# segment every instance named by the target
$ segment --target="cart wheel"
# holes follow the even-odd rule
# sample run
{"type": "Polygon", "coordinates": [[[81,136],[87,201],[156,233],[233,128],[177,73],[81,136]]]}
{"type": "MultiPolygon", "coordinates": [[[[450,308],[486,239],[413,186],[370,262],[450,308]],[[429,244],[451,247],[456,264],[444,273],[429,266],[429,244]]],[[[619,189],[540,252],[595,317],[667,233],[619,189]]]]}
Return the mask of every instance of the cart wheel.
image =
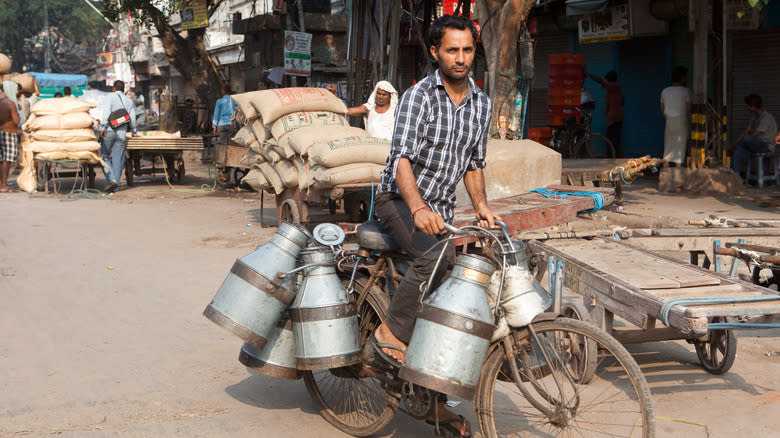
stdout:
{"type": "Polygon", "coordinates": [[[176,176],[176,180],[177,184],[182,184],[184,183],[185,173],[185,167],[184,162],[182,158],[179,158],[176,162],[175,168],[176,176]]]}
{"type": "Polygon", "coordinates": [[[230,180],[231,174],[230,168],[220,167],[218,168],[217,169],[217,183],[224,186],[225,185],[229,184],[230,180]]]}
{"type": "MultiPolygon", "coordinates": [[[[702,366],[706,371],[712,374],[725,374],[732,366],[736,356],[737,340],[733,330],[727,329],[709,330],[709,340],[704,342],[699,342],[695,344],[696,352],[702,366]]],[[[712,317],[709,323],[728,322],[727,318],[723,317],[712,317]]]]}
{"type": "Polygon", "coordinates": [[[290,199],[285,199],[282,203],[280,207],[281,208],[280,219],[281,221],[290,223],[295,224],[300,224],[300,214],[299,209],[294,200],[290,199]]]}
{"type": "Polygon", "coordinates": [[[246,169],[240,168],[232,168],[231,171],[231,177],[234,185],[238,187],[242,186],[241,185],[241,179],[248,173],[246,169]]]}
{"type": "MultiPolygon", "coordinates": [[[[593,379],[596,373],[598,354],[598,344],[591,339],[587,338],[572,339],[578,342],[581,353],[582,360],[578,363],[577,369],[572,370],[577,382],[584,384],[590,383],[593,379]]],[[[592,323],[590,314],[580,297],[566,297],[563,301],[561,311],[564,317],[592,323]]]]}

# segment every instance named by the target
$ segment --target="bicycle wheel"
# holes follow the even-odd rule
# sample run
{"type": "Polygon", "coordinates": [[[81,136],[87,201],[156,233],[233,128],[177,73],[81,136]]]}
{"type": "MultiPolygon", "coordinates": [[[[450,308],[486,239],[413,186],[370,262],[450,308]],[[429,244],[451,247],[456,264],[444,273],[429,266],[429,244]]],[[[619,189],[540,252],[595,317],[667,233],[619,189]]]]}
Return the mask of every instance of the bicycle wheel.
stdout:
{"type": "Polygon", "coordinates": [[[487,437],[565,436],[590,437],[654,437],[654,420],[650,389],[636,362],[619,342],[600,329],[586,322],[565,318],[559,318],[553,321],[543,321],[513,332],[513,345],[517,375],[512,370],[512,364],[506,360],[504,347],[495,348],[488,357],[481,376],[478,390],[477,411],[482,432],[487,437]],[[579,347],[591,342],[599,346],[599,355],[594,376],[587,384],[579,375],[583,353],[579,347]]]}
{"type": "Polygon", "coordinates": [[[578,140],[573,149],[572,156],[575,158],[596,158],[592,149],[593,140],[598,140],[604,142],[605,148],[606,158],[616,158],[616,152],[613,143],[608,138],[597,133],[592,133],[589,139],[586,135],[578,140]]]}
{"type": "MultiPolygon", "coordinates": [[[[317,406],[322,417],[335,427],[352,436],[367,436],[379,432],[391,422],[397,408],[397,403],[391,403],[390,396],[384,390],[381,383],[363,364],[326,370],[304,371],[303,376],[307,390],[317,406]]],[[[361,347],[385,317],[390,301],[378,286],[374,286],[369,292],[365,301],[358,310],[361,347]]],[[[355,281],[355,290],[361,290],[367,282],[366,277],[357,277],[355,281]]],[[[350,279],[344,279],[345,286],[350,279]]]]}

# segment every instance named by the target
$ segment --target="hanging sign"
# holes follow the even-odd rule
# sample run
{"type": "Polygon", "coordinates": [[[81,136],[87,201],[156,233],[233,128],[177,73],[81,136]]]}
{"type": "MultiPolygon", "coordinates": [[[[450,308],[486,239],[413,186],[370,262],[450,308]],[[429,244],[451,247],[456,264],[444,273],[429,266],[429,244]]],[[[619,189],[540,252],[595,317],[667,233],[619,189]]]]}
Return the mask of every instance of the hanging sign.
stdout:
{"type": "Polygon", "coordinates": [[[284,50],[284,72],[286,75],[301,76],[310,76],[311,72],[311,44],[312,34],[300,32],[285,31],[284,50]]]}
{"type": "Polygon", "coordinates": [[[606,8],[604,11],[584,15],[578,21],[578,26],[579,44],[624,40],[630,39],[630,25],[628,5],[624,4],[606,8]]]}
{"type": "Polygon", "coordinates": [[[201,28],[208,26],[208,15],[205,0],[189,0],[182,3],[180,10],[181,26],[182,30],[201,28]]]}

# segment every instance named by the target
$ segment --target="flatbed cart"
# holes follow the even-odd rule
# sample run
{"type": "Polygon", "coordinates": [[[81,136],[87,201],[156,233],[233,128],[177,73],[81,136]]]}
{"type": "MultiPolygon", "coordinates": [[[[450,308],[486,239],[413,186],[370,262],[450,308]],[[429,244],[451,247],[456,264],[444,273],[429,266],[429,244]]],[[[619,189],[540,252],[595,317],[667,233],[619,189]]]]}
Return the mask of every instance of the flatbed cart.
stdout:
{"type": "Polygon", "coordinates": [[[780,328],[780,324],[756,324],[745,321],[754,317],[780,314],[780,295],[775,291],[729,277],[616,241],[597,238],[591,240],[571,239],[567,240],[529,241],[529,247],[537,261],[541,275],[546,269],[558,310],[569,316],[593,321],[624,344],[684,339],[693,344],[704,369],[713,374],[722,374],[729,370],[736,356],[737,339],[732,331],[737,328],[780,328]],[[560,299],[562,290],[582,297],[569,302],[560,299]],[[615,327],[615,315],[636,327],[615,327]]]}
{"type": "Polygon", "coordinates": [[[203,151],[203,137],[171,137],[139,136],[128,138],[126,148],[128,156],[125,167],[125,173],[128,186],[134,186],[134,176],[161,174],[167,174],[169,179],[172,183],[183,184],[185,176],[185,167],[183,157],[183,150],[203,151]],[[144,157],[152,157],[152,164],[147,166],[144,162],[144,157]],[[158,162],[156,158],[160,158],[160,164],[164,167],[157,167],[158,162]]]}
{"type": "MultiPolygon", "coordinates": [[[[370,213],[372,195],[377,183],[368,183],[341,184],[327,189],[309,188],[303,191],[297,188],[293,189],[286,189],[275,197],[276,205],[276,212],[278,223],[285,222],[304,224],[315,224],[325,222],[344,222],[359,223],[367,220],[370,213]]],[[[261,210],[264,205],[264,192],[261,192],[261,210]]]]}
{"type": "Polygon", "coordinates": [[[218,172],[218,182],[224,184],[237,185],[240,181],[249,171],[249,167],[241,164],[240,161],[249,150],[249,147],[239,145],[231,143],[220,143],[214,143],[214,162],[218,172]]]}

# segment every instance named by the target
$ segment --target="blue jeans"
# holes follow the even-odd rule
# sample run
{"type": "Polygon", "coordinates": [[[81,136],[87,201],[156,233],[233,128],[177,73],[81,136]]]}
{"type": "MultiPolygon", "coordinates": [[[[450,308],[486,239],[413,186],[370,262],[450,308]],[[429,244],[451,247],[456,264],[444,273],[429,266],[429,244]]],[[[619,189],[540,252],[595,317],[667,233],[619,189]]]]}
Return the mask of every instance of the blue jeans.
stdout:
{"type": "Polygon", "coordinates": [[[115,130],[112,128],[108,128],[102,142],[101,151],[106,164],[103,168],[104,174],[107,181],[119,184],[126,160],[125,155],[127,128],[115,130]]]}
{"type": "Polygon", "coordinates": [[[732,169],[733,170],[738,173],[742,172],[745,165],[750,158],[751,154],[756,153],[765,153],[769,151],[769,145],[758,138],[745,134],[737,145],[737,148],[734,152],[731,165],[732,169]]]}

